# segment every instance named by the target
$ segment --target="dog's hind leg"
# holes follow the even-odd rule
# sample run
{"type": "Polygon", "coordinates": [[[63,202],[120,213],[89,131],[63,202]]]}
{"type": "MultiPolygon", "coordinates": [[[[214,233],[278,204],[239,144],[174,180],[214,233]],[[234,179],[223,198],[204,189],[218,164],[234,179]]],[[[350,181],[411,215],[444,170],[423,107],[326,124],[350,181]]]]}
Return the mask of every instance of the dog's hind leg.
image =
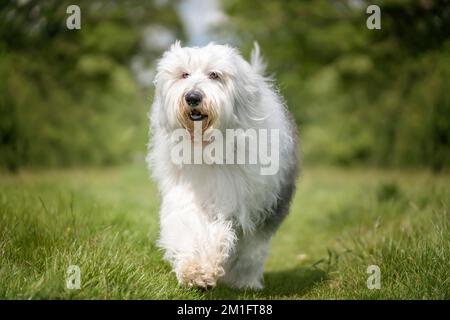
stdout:
{"type": "Polygon", "coordinates": [[[264,285],[263,278],[264,264],[268,253],[271,237],[267,233],[257,232],[258,233],[242,236],[238,241],[234,253],[227,262],[225,268],[225,275],[223,278],[223,282],[234,287],[241,288],[262,289],[264,285]]]}

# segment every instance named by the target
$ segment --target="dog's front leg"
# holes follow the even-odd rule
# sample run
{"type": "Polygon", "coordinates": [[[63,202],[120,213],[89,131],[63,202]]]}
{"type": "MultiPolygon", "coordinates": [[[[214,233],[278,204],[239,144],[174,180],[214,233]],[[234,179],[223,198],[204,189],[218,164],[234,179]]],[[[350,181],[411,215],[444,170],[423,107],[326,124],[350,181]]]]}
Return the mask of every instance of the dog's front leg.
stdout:
{"type": "Polygon", "coordinates": [[[224,275],[223,265],[233,248],[235,240],[235,235],[231,223],[219,217],[212,219],[196,204],[188,190],[181,190],[181,188],[176,188],[164,196],[162,203],[160,216],[161,222],[161,232],[159,244],[165,251],[165,257],[172,265],[180,284],[190,287],[194,286],[206,288],[215,286],[218,279],[224,275]]]}

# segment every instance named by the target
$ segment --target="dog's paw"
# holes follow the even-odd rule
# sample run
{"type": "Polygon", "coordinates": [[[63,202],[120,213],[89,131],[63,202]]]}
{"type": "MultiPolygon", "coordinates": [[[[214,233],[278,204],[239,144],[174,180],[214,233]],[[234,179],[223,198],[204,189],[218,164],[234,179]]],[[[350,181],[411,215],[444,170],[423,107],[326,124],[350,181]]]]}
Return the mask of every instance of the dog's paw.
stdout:
{"type": "Polygon", "coordinates": [[[215,287],[217,283],[217,280],[225,274],[224,269],[219,265],[215,265],[202,263],[194,261],[187,261],[182,263],[180,267],[177,271],[177,278],[180,284],[189,287],[199,287],[205,289],[215,287]]]}

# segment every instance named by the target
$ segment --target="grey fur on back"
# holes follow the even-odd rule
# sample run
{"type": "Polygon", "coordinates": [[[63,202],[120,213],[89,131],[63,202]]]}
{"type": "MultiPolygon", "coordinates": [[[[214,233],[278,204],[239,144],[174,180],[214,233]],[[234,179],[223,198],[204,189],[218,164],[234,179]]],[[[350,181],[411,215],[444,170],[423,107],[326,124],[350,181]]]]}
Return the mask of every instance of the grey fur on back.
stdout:
{"type": "Polygon", "coordinates": [[[278,228],[287,215],[288,215],[292,199],[295,193],[296,187],[296,181],[300,171],[300,159],[298,149],[298,135],[297,126],[290,112],[286,109],[285,111],[290,133],[294,140],[294,152],[290,158],[284,160],[289,162],[288,171],[281,187],[281,188],[278,200],[275,205],[271,208],[272,214],[267,217],[263,222],[261,228],[261,232],[271,236],[278,228]]]}

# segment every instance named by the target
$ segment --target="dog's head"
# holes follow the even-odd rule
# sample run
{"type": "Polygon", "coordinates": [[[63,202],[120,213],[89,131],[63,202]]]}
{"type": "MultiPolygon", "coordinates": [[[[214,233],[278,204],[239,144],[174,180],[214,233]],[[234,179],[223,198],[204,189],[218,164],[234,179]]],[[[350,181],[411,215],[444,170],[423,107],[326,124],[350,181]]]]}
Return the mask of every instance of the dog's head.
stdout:
{"type": "Polygon", "coordinates": [[[156,89],[155,96],[159,110],[159,123],[169,129],[185,128],[192,133],[195,124],[200,122],[204,131],[211,127],[219,129],[243,127],[243,122],[254,117],[258,117],[257,102],[259,98],[258,85],[259,81],[264,81],[261,75],[262,66],[257,45],[253,54],[251,65],[243,59],[237,50],[227,45],[208,44],[204,47],[182,47],[177,41],[163,56],[158,65],[155,81],[156,89]]]}

